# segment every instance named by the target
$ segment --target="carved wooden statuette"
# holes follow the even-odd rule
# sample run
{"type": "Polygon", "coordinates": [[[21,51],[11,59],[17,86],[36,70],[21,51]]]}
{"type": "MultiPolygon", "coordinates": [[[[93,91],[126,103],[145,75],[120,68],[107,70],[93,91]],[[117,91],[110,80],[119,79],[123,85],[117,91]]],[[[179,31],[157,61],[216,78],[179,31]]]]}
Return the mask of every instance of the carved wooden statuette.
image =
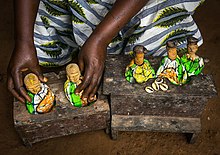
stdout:
{"type": "Polygon", "coordinates": [[[134,54],[134,59],[131,60],[130,64],[126,67],[125,74],[126,80],[131,83],[136,83],[134,82],[141,83],[145,82],[150,78],[154,78],[155,76],[155,72],[153,68],[151,67],[150,63],[146,58],[145,60],[144,55],[147,51],[144,46],[138,45],[136,46],[135,46],[133,50],[134,54]]]}
{"type": "Polygon", "coordinates": [[[160,78],[166,78],[172,83],[176,85],[178,85],[185,84],[187,81],[187,73],[184,66],[183,66],[179,57],[177,54],[177,50],[176,43],[172,41],[168,41],[167,44],[167,56],[164,57],[161,62],[160,66],[157,71],[156,75],[160,78]]]}
{"type": "Polygon", "coordinates": [[[202,71],[204,67],[204,62],[203,58],[198,56],[199,55],[196,55],[197,50],[198,52],[198,47],[197,42],[198,44],[198,39],[197,39],[193,37],[189,37],[187,40],[187,52],[189,52],[185,54],[181,57],[181,61],[185,68],[187,72],[188,76],[189,77],[200,74],[202,71]]]}
{"type": "MultiPolygon", "coordinates": [[[[67,79],[64,85],[64,91],[67,98],[73,106],[80,107],[85,106],[89,104],[87,100],[87,98],[82,98],[82,94],[83,92],[82,90],[79,94],[75,94],[75,91],[78,86],[82,81],[82,78],[80,70],[78,65],[74,63],[70,63],[72,64],[67,65],[66,69],[67,79]]],[[[96,96],[95,95],[94,99],[95,97],[95,101],[96,100],[96,96]]]]}
{"type": "Polygon", "coordinates": [[[25,76],[24,81],[25,87],[26,85],[27,92],[31,99],[31,102],[27,101],[26,100],[26,105],[27,109],[30,114],[41,114],[49,112],[53,107],[55,104],[55,96],[49,87],[45,84],[40,82],[40,81],[36,75],[32,73],[30,73],[25,76]]]}

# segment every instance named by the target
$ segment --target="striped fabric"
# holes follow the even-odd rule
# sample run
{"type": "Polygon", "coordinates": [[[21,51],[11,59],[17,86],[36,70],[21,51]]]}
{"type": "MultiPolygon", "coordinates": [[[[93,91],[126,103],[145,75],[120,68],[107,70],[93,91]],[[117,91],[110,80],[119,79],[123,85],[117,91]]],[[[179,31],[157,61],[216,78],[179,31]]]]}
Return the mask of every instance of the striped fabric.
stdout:
{"type": "MultiPolygon", "coordinates": [[[[34,36],[35,44],[40,65],[47,66],[58,66],[66,64],[71,61],[76,52],[84,43],[98,24],[99,24],[111,8],[115,1],[116,0],[41,0],[35,24],[34,36]]],[[[193,36],[199,39],[198,45],[201,45],[203,41],[199,30],[192,17],[195,10],[198,6],[204,2],[204,0],[149,0],[148,4],[139,11],[111,42],[108,47],[108,54],[119,54],[125,44],[126,39],[126,46],[123,52],[128,53],[136,44],[144,45],[149,50],[149,54],[155,56],[162,56],[166,55],[165,47],[167,40],[176,40],[178,43],[178,48],[180,52],[186,51],[186,40],[187,36],[193,36]]]]}

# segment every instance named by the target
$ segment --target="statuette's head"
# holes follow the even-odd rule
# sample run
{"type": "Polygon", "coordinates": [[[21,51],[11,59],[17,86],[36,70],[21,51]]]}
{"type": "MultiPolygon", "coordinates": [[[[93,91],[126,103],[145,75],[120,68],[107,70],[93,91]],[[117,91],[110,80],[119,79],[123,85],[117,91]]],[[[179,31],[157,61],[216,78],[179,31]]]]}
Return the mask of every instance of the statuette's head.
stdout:
{"type": "Polygon", "coordinates": [[[80,79],[81,75],[80,70],[77,64],[73,63],[72,63],[68,65],[67,64],[66,71],[67,75],[67,79],[72,82],[78,83],[78,82],[80,79]]]}
{"type": "Polygon", "coordinates": [[[41,88],[41,83],[37,76],[35,74],[31,73],[30,73],[26,75],[24,79],[24,83],[28,91],[29,91],[34,94],[36,94],[40,92],[41,88]]]}
{"type": "Polygon", "coordinates": [[[191,37],[187,38],[187,49],[189,53],[193,53],[194,54],[198,51],[198,47],[197,42],[198,44],[198,39],[194,37],[191,37]]]}
{"type": "Polygon", "coordinates": [[[135,64],[140,65],[142,65],[144,61],[144,54],[148,52],[147,51],[145,47],[141,45],[136,45],[133,49],[135,56],[135,60],[134,58],[135,64]]]}
{"type": "Polygon", "coordinates": [[[174,60],[177,58],[177,53],[176,42],[170,41],[168,41],[166,45],[167,51],[167,52],[169,59],[174,60]]]}

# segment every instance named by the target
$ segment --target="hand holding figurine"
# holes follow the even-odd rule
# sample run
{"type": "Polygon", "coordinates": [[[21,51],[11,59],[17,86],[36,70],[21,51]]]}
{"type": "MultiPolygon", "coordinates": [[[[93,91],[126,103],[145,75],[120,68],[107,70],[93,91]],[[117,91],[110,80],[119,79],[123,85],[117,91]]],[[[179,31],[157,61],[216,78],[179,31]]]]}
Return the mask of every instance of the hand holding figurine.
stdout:
{"type": "Polygon", "coordinates": [[[70,63],[72,64],[67,65],[66,69],[67,79],[64,85],[64,91],[67,98],[73,106],[80,107],[85,106],[89,104],[87,100],[87,98],[82,98],[83,90],[78,94],[75,93],[76,88],[82,83],[82,78],[80,70],[78,65],[74,63],[70,63]]]}

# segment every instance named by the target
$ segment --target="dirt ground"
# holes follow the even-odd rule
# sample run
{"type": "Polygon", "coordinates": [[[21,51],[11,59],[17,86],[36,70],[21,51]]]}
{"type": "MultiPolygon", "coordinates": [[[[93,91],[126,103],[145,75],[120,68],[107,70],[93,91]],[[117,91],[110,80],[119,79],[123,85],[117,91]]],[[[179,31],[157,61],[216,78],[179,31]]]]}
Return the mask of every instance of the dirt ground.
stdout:
{"type": "MultiPolygon", "coordinates": [[[[168,133],[136,132],[121,132],[117,141],[113,141],[102,131],[96,131],[52,139],[37,143],[31,148],[24,147],[13,126],[12,107],[12,97],[6,88],[6,70],[13,47],[13,17],[12,0],[2,2],[0,13],[0,19],[1,23],[0,28],[0,63],[0,108],[0,154],[4,155],[7,154],[13,155],[14,154],[61,154],[100,155],[122,155],[126,154],[137,155],[220,155],[220,96],[210,99],[202,116],[202,130],[195,144],[187,144],[184,134],[168,133]]],[[[200,49],[199,54],[200,55],[211,60],[206,66],[204,70],[204,74],[213,74],[217,89],[220,90],[220,56],[219,52],[220,46],[220,22],[219,18],[220,12],[220,0],[207,0],[197,11],[194,17],[204,37],[204,43],[200,49]]]]}

